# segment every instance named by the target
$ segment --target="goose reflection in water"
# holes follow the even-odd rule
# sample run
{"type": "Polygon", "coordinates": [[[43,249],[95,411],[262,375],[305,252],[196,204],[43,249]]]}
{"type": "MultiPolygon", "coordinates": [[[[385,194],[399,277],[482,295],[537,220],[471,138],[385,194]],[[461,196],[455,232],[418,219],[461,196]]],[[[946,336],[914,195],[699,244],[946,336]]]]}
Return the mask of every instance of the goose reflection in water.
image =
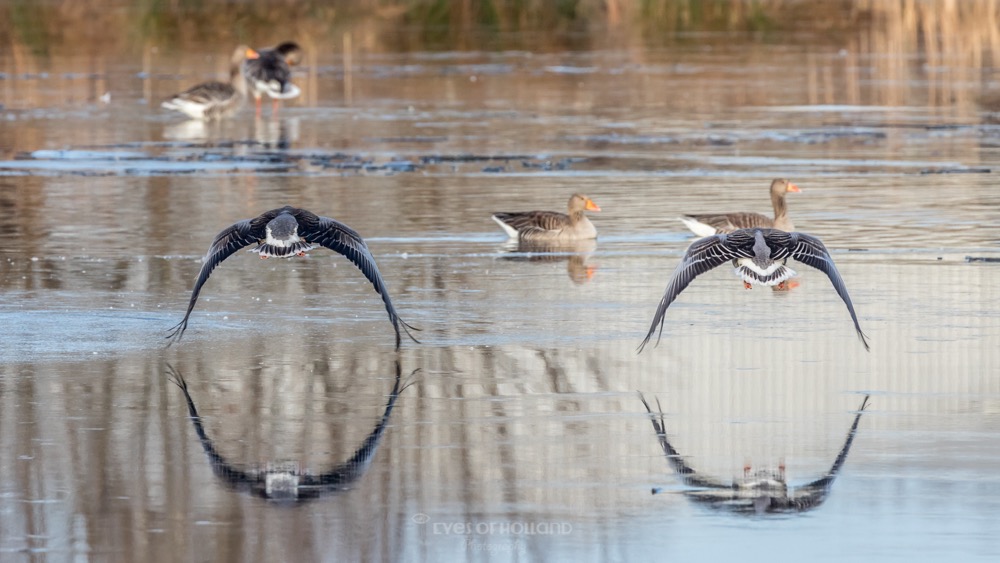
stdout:
{"type": "Polygon", "coordinates": [[[514,239],[507,241],[501,248],[504,253],[503,260],[534,262],[567,262],[567,275],[574,284],[581,285],[588,282],[594,277],[597,267],[586,262],[596,249],[596,239],[592,239],[573,241],[549,241],[519,240],[514,239]]]}
{"type": "MultiPolygon", "coordinates": [[[[767,470],[752,471],[750,466],[745,466],[743,479],[728,484],[710,477],[698,474],[684,459],[670,443],[665,430],[664,416],[658,400],[656,414],[640,393],[640,399],[650,415],[652,424],[668,462],[681,477],[685,485],[697,488],[684,493],[689,499],[707,506],[740,514],[791,513],[805,512],[820,506],[825,500],[838,473],[845,462],[857,430],[861,416],[868,404],[869,395],[865,396],[859,408],[842,447],[833,464],[823,477],[790,491],[786,480],[784,463],[780,464],[777,471],[767,470]]],[[[654,488],[652,493],[657,494],[661,490],[654,488]]]]}
{"type": "Polygon", "coordinates": [[[416,369],[406,379],[402,378],[398,360],[395,365],[395,375],[394,384],[382,415],[374,428],[349,460],[322,473],[316,474],[305,472],[295,463],[269,465],[263,468],[244,471],[227,461],[216,449],[204,429],[201,418],[182,375],[168,363],[167,367],[169,379],[181,389],[185,396],[190,418],[215,475],[235,490],[252,494],[268,500],[287,502],[299,502],[313,500],[324,495],[346,490],[369,469],[400,393],[410,386],[416,369]]]}

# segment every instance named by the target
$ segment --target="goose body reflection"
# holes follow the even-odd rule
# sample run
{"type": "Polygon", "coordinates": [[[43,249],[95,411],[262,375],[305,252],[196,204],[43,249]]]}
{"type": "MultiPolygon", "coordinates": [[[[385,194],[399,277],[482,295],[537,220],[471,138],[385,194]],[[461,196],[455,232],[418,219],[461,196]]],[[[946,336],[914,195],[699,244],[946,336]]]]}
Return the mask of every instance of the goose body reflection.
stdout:
{"type": "Polygon", "coordinates": [[[202,266],[193,289],[185,315],[181,322],[174,326],[168,336],[172,341],[180,339],[185,330],[202,288],[215,268],[235,252],[252,244],[257,245],[249,251],[257,253],[262,260],[272,257],[287,258],[300,257],[320,245],[343,255],[359,268],[382,299],[395,332],[396,348],[401,347],[401,328],[412,340],[417,341],[408,330],[415,328],[401,320],[396,312],[374,258],[361,236],[347,225],[328,217],[319,216],[308,211],[290,206],[265,212],[257,217],[240,221],[225,229],[216,236],[203,260],[202,266]]]}
{"type": "Polygon", "coordinates": [[[786,265],[788,258],[792,258],[825,273],[848,309],[858,336],[865,348],[870,349],[867,339],[860,326],[845,284],[824,244],[817,238],[803,233],[754,228],[706,237],[693,242],[671,277],[646,336],[638,348],[640,352],[656,333],[658,344],[663,328],[667,308],[696,277],[730,261],[743,281],[745,287],[749,289],[755,284],[782,287],[795,272],[786,265]]]}
{"type": "Polygon", "coordinates": [[[502,248],[507,254],[502,258],[511,261],[543,262],[547,263],[563,261],[567,262],[566,269],[568,277],[575,284],[580,285],[588,282],[594,277],[597,267],[588,263],[589,256],[596,250],[596,239],[585,239],[587,240],[568,241],[509,240],[502,248]]]}
{"type": "MultiPolygon", "coordinates": [[[[667,434],[664,414],[658,400],[655,413],[641,393],[639,396],[649,415],[660,445],[669,463],[687,486],[695,488],[684,493],[689,499],[709,507],[747,514],[803,512],[816,508],[824,502],[836,477],[846,460],[857,431],[861,417],[868,404],[869,396],[865,396],[856,414],[842,446],[830,469],[820,478],[801,486],[790,489],[787,482],[784,463],[779,464],[777,470],[767,469],[754,471],[750,465],[745,466],[742,478],[728,483],[698,473],[672,445],[667,434]]],[[[657,494],[660,489],[653,489],[653,494],[657,494]]]]}
{"type": "Polygon", "coordinates": [[[219,453],[203,426],[202,421],[185,380],[179,371],[167,364],[166,368],[169,380],[183,392],[187,404],[189,417],[214,473],[223,482],[234,489],[273,501],[298,502],[313,500],[325,495],[348,489],[367,472],[370,467],[399,396],[411,383],[416,370],[407,378],[401,378],[401,365],[396,361],[394,384],[379,421],[348,460],[323,472],[313,473],[303,470],[299,464],[294,462],[265,464],[261,469],[241,470],[219,453]]]}
{"type": "Polygon", "coordinates": [[[497,212],[492,215],[492,219],[513,239],[536,241],[573,241],[597,238],[596,228],[585,215],[585,211],[601,211],[600,207],[586,196],[577,193],[572,195],[568,201],[566,214],[552,211],[497,212]]]}
{"type": "Polygon", "coordinates": [[[758,213],[744,212],[710,213],[685,215],[679,219],[695,234],[702,237],[731,232],[739,229],[754,228],[772,228],[789,232],[794,230],[794,225],[788,217],[787,206],[785,199],[786,194],[790,192],[801,192],[800,188],[788,180],[779,178],[772,181],[769,191],[774,212],[774,219],[758,213]]]}

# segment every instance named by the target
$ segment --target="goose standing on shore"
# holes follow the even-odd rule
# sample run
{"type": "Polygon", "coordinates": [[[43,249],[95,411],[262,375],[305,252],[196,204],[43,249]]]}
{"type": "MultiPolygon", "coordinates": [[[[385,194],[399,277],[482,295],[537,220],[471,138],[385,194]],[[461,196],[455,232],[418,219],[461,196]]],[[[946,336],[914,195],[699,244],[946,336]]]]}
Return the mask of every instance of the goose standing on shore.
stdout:
{"type": "Polygon", "coordinates": [[[495,212],[491,218],[512,238],[528,241],[569,241],[593,239],[597,237],[596,228],[585,215],[585,211],[601,211],[600,207],[589,198],[579,193],[572,195],[568,202],[568,214],[550,211],[504,212],[495,212]]]}
{"type": "Polygon", "coordinates": [[[272,115],[277,115],[279,100],[295,98],[301,94],[300,89],[291,82],[291,71],[290,67],[299,63],[302,56],[302,49],[296,42],[286,41],[273,48],[247,51],[247,59],[243,63],[243,71],[251,92],[255,99],[256,115],[261,116],[261,99],[265,94],[272,99],[272,115]]]}
{"type": "Polygon", "coordinates": [[[683,259],[674,272],[661,299],[646,337],[639,347],[640,353],[659,327],[658,344],[662,332],[667,308],[696,277],[728,261],[732,262],[747,289],[758,283],[767,286],[780,286],[796,272],[785,265],[789,257],[826,273],[851,315],[856,331],[866,350],[869,350],[869,344],[860,326],[846,287],[832,259],[823,243],[818,238],[802,233],[772,229],[753,228],[736,230],[731,233],[714,235],[700,239],[691,244],[683,259]]]}
{"type": "Polygon", "coordinates": [[[800,188],[787,180],[778,178],[772,181],[770,188],[770,195],[774,211],[774,219],[769,218],[762,214],[749,212],[689,214],[679,218],[693,233],[702,237],[732,232],[738,229],[753,228],[772,228],[788,232],[794,231],[794,225],[788,217],[785,197],[788,192],[801,192],[800,188]]]}
{"type": "Polygon", "coordinates": [[[233,52],[230,63],[230,73],[229,82],[212,81],[196,85],[162,102],[161,107],[183,113],[194,119],[209,121],[231,116],[243,106],[247,95],[247,84],[241,69],[248,53],[252,51],[242,44],[233,52]]]}
{"type": "Polygon", "coordinates": [[[268,211],[255,218],[242,220],[225,229],[216,236],[203,260],[202,266],[193,289],[185,315],[181,322],[174,326],[168,336],[172,342],[181,339],[202,288],[215,268],[235,252],[252,244],[258,244],[249,251],[257,253],[262,260],[271,257],[291,258],[304,255],[319,245],[341,254],[359,268],[381,297],[390,320],[395,330],[396,348],[400,348],[401,340],[400,328],[417,343],[408,329],[416,329],[401,320],[395,310],[373,256],[361,236],[348,226],[331,218],[316,215],[308,211],[289,206],[268,211]]]}

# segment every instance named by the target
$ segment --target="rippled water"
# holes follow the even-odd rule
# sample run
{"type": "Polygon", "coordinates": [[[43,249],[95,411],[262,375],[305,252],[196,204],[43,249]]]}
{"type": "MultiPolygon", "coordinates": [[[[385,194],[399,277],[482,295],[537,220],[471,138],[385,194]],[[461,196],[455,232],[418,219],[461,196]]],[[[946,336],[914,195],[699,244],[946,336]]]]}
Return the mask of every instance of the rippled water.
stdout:
{"type": "Polygon", "coordinates": [[[880,106],[878,94],[842,101],[836,83],[818,87],[789,69],[832,74],[873,66],[883,53],[802,52],[803,37],[776,44],[748,41],[714,49],[373,55],[356,59],[348,97],[339,60],[319,58],[297,76],[308,95],[285,105],[277,119],[253,119],[252,108],[220,126],[186,122],[155,107],[160,98],[214,73],[203,52],[183,53],[185,74],[163,58],[155,75],[124,54],[107,77],[111,101],[60,102],[72,61],[56,60],[46,76],[5,74],[3,141],[10,147],[1,166],[0,324],[0,557],[119,560],[619,560],[805,557],[810,558],[995,558],[1000,416],[1000,240],[997,129],[974,108],[949,109],[923,100],[925,80],[898,83],[899,104],[880,106]],[[699,278],[669,310],[661,345],[636,354],[670,274],[692,238],[675,218],[682,213],[768,209],[767,185],[781,175],[803,188],[788,201],[797,229],[820,236],[831,249],[873,346],[866,354],[827,278],[800,264],[799,286],[788,292],[746,291],[725,267],[699,278]],[[340,219],[367,237],[401,317],[422,330],[397,353],[382,305],[360,273],[344,259],[319,250],[302,259],[263,262],[242,252],[214,271],[181,343],[166,349],[165,332],[181,318],[204,250],[221,228],[286,203],[340,219]],[[696,474],[725,484],[782,465],[792,488],[823,478],[837,460],[864,396],[871,396],[843,464],[819,505],[779,514],[743,513],[734,502],[703,502],[704,488],[686,483],[671,464],[638,393],[662,409],[664,435],[696,474]],[[493,211],[560,209],[575,190],[599,203],[597,244],[542,250],[511,246],[489,218],[493,211]]]}

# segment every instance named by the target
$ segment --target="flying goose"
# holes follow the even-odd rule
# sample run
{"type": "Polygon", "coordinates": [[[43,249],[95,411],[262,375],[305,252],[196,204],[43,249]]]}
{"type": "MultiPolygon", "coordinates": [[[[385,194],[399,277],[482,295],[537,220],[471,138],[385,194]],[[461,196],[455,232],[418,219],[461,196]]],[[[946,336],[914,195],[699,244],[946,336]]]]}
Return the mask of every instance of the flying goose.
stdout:
{"type": "Polygon", "coordinates": [[[740,229],[749,228],[772,228],[790,232],[794,230],[794,226],[788,217],[785,196],[787,192],[801,192],[800,188],[787,180],[778,178],[772,181],[770,188],[770,194],[774,212],[773,220],[759,213],[741,212],[714,214],[690,214],[679,218],[694,234],[704,237],[716,234],[727,233],[740,229]]]}
{"type": "Polygon", "coordinates": [[[290,206],[268,211],[255,218],[242,220],[225,229],[216,236],[203,260],[184,318],[172,328],[168,338],[179,341],[184,332],[201,290],[212,272],[220,263],[240,249],[256,243],[250,251],[258,253],[261,258],[303,256],[318,245],[342,254],[358,267],[381,296],[390,320],[395,330],[397,350],[401,343],[400,327],[416,342],[409,329],[417,330],[400,319],[394,308],[373,256],[361,236],[348,226],[331,218],[316,215],[308,211],[290,206]]]}
{"type": "Polygon", "coordinates": [[[728,261],[732,262],[748,290],[756,283],[779,287],[796,272],[785,265],[789,257],[826,273],[849,311],[858,335],[867,351],[869,346],[865,335],[862,331],[845,285],[832,259],[823,243],[817,238],[803,233],[789,232],[773,229],[754,228],[736,230],[731,233],[714,235],[697,240],[688,249],[684,257],[674,272],[659,304],[648,332],[638,349],[640,353],[659,326],[657,344],[662,333],[667,308],[696,277],[728,261]]]}
{"type": "Polygon", "coordinates": [[[247,57],[243,64],[243,70],[251,92],[255,99],[257,117],[261,115],[261,98],[265,94],[273,99],[272,113],[276,113],[278,109],[278,100],[294,98],[300,95],[300,89],[291,82],[291,72],[290,65],[295,65],[301,60],[302,52],[301,48],[296,42],[286,41],[273,48],[255,50],[251,49],[247,51],[247,57]]]}
{"type": "Polygon", "coordinates": [[[229,82],[212,81],[196,85],[162,102],[161,107],[183,113],[194,119],[209,121],[230,116],[242,107],[247,95],[247,84],[242,72],[242,66],[249,48],[241,44],[233,53],[231,58],[229,82]]]}
{"type": "Polygon", "coordinates": [[[597,237],[596,229],[585,215],[585,211],[601,211],[600,207],[589,198],[578,193],[572,195],[568,202],[568,214],[549,211],[497,212],[492,215],[492,219],[512,238],[531,241],[566,241],[592,239],[597,237]]]}

